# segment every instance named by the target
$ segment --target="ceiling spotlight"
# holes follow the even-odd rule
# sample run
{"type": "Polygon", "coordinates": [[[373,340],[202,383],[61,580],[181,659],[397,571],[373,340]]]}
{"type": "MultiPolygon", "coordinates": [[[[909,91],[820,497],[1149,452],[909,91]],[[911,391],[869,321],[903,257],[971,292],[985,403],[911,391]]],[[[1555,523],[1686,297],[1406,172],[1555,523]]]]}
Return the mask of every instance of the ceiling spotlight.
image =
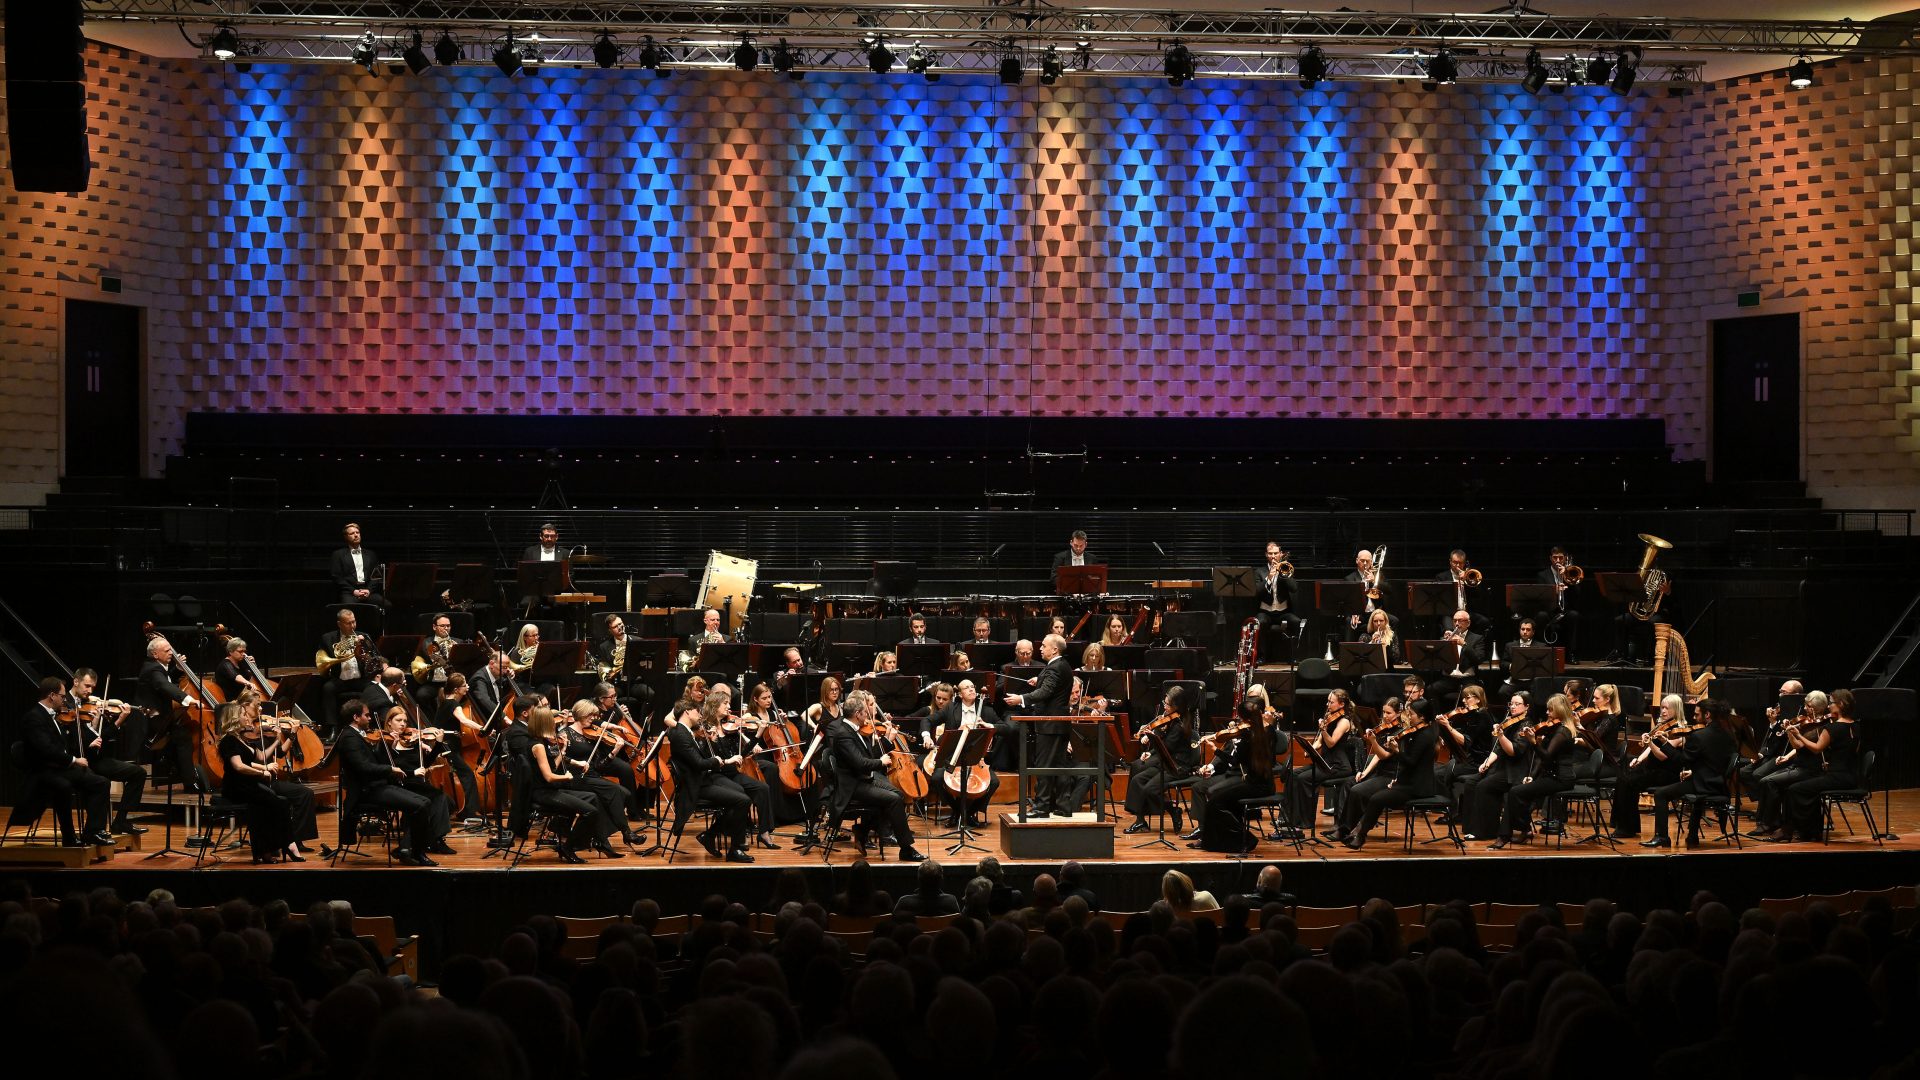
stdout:
{"type": "Polygon", "coordinates": [[[750,72],[756,69],[759,58],[759,52],[751,43],[747,36],[743,34],[741,42],[732,52],[732,60],[735,68],[743,72],[750,72]]]}
{"type": "Polygon", "coordinates": [[[654,72],[656,77],[662,77],[666,74],[662,66],[672,60],[671,53],[657,45],[651,35],[643,38],[643,44],[639,54],[639,63],[643,68],[654,72]]]}
{"type": "Polygon", "coordinates": [[[1683,97],[1688,91],[1687,73],[1684,69],[1676,67],[1672,72],[1666,88],[1669,97],[1683,97]]]}
{"type": "Polygon", "coordinates": [[[1024,69],[1018,52],[1010,48],[1002,54],[997,74],[1001,85],[1016,86],[1022,82],[1024,75],[1024,69]]]}
{"type": "Polygon", "coordinates": [[[1433,57],[1428,60],[1425,66],[1429,81],[1434,84],[1441,85],[1454,83],[1458,75],[1458,67],[1455,58],[1447,47],[1441,46],[1433,57]]]}
{"type": "Polygon", "coordinates": [[[1310,45],[1297,59],[1297,74],[1301,86],[1306,89],[1313,89],[1328,77],[1329,68],[1323,52],[1318,45],[1310,45]]]}
{"type": "Polygon", "coordinates": [[[775,71],[796,80],[802,78],[803,74],[798,68],[798,57],[783,37],[772,52],[771,63],[775,71]]]}
{"type": "Polygon", "coordinates": [[[1612,79],[1609,84],[1610,90],[1619,95],[1625,95],[1630,92],[1636,80],[1639,57],[1636,50],[1631,51],[1624,48],[1619,53],[1612,79]]]}
{"type": "Polygon", "coordinates": [[[934,69],[938,62],[938,55],[925,51],[917,42],[911,50],[905,65],[909,72],[920,75],[930,81],[939,79],[939,73],[934,69]]]}
{"type": "Polygon", "coordinates": [[[493,61],[502,74],[511,77],[521,70],[522,64],[521,56],[509,31],[506,41],[495,50],[492,55],[493,61]]]}
{"type": "Polygon", "coordinates": [[[603,32],[591,47],[591,55],[596,65],[603,69],[610,69],[617,64],[623,52],[622,48],[613,41],[608,33],[603,32]]]}
{"type": "Polygon", "coordinates": [[[1056,46],[1048,46],[1042,58],[1040,80],[1043,85],[1054,85],[1063,73],[1064,68],[1057,54],[1056,46]]]}
{"type": "Polygon", "coordinates": [[[1526,71],[1521,84],[1524,90],[1531,95],[1536,95],[1548,84],[1550,72],[1537,50],[1537,48],[1529,51],[1526,61],[1526,71]]]}
{"type": "Polygon", "coordinates": [[[883,40],[876,36],[868,39],[870,43],[867,52],[867,61],[869,69],[876,74],[888,74],[896,62],[896,56],[886,46],[883,40]]]}
{"type": "Polygon", "coordinates": [[[231,26],[220,26],[209,42],[209,47],[215,57],[224,61],[231,60],[239,53],[240,47],[237,34],[231,26]]]}
{"type": "Polygon", "coordinates": [[[411,72],[417,76],[433,65],[424,47],[422,33],[416,30],[413,34],[412,41],[402,52],[402,58],[411,72]]]}
{"type": "Polygon", "coordinates": [[[1595,86],[1606,85],[1610,80],[1612,65],[1604,55],[1596,55],[1586,66],[1586,82],[1595,86]]]}
{"type": "Polygon", "coordinates": [[[369,73],[373,72],[378,60],[378,52],[376,40],[372,31],[366,31],[352,49],[351,58],[354,63],[367,69],[369,73]]]}
{"type": "Polygon", "coordinates": [[[536,65],[542,62],[543,56],[538,44],[540,36],[536,33],[529,36],[528,40],[520,46],[521,61],[526,65],[536,65]]]}
{"type": "Polygon", "coordinates": [[[1179,87],[1196,76],[1196,64],[1192,53],[1183,43],[1175,42],[1165,53],[1163,69],[1170,86],[1179,87]]]}
{"type": "Polygon", "coordinates": [[[444,31],[436,42],[433,52],[435,61],[441,66],[451,67],[459,63],[463,57],[463,51],[457,42],[451,37],[450,33],[444,31]]]}
{"type": "Polygon", "coordinates": [[[1090,70],[1093,62],[1093,56],[1092,43],[1087,40],[1077,40],[1076,45],[1076,63],[1080,70],[1090,70]]]}
{"type": "Polygon", "coordinates": [[[1790,86],[1795,89],[1804,89],[1812,86],[1815,81],[1813,70],[1810,60],[1806,55],[1799,55],[1787,70],[1787,76],[1790,86]]]}

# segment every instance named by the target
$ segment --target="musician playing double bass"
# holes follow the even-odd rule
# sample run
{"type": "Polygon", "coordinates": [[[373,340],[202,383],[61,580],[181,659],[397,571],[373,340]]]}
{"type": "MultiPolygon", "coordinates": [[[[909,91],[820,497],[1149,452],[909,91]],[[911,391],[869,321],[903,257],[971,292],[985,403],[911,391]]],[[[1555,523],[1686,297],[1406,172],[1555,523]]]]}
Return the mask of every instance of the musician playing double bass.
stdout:
{"type": "Polygon", "coordinates": [[[148,828],[130,823],[129,814],[139,808],[147,779],[146,770],[136,762],[142,747],[127,736],[125,727],[133,718],[133,707],[124,705],[117,709],[92,697],[98,676],[94,669],[83,667],[75,670],[68,708],[76,712],[76,727],[80,735],[73,753],[87,760],[87,768],[107,780],[121,782],[122,792],[110,829],[114,834],[136,834],[148,832],[148,828]],[[89,705],[95,710],[91,721],[78,713],[89,705]]]}
{"type": "MultiPolygon", "coordinates": [[[[205,790],[193,764],[193,733],[182,730],[172,714],[176,705],[193,708],[202,704],[196,696],[176,685],[173,673],[184,664],[166,638],[156,635],[148,641],[145,660],[137,676],[134,703],[144,709],[152,709],[153,723],[167,736],[166,755],[175,776],[192,791],[205,790]]],[[[121,729],[122,744],[134,753],[140,752],[149,741],[146,719],[136,715],[128,718],[121,729]]]]}
{"type": "Polygon", "coordinates": [[[237,636],[228,637],[223,658],[215,667],[211,677],[228,702],[238,700],[244,691],[251,689],[263,692],[246,673],[247,642],[237,636]]]}

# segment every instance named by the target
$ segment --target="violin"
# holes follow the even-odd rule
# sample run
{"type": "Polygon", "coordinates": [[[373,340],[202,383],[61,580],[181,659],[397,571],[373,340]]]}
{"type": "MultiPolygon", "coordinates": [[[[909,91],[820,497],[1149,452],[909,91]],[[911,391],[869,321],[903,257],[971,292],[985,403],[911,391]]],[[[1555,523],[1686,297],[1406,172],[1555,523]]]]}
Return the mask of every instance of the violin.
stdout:
{"type": "Polygon", "coordinates": [[[1213,732],[1203,735],[1195,741],[1194,745],[1225,742],[1244,737],[1251,729],[1251,724],[1245,721],[1234,721],[1213,732]]]}

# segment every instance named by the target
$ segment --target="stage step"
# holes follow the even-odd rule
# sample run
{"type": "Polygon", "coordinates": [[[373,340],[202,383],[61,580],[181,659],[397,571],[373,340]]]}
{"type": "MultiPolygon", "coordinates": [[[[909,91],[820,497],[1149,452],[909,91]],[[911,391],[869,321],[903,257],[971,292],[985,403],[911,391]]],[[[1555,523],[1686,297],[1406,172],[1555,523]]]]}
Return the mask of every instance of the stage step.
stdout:
{"type": "Polygon", "coordinates": [[[1053,860],[1078,859],[1112,859],[1115,854],[1115,827],[1113,822],[1096,818],[1092,813],[1079,813],[1070,818],[1053,817],[1021,823],[1017,812],[1002,812],[1000,816],[1000,837],[1002,850],[1009,858],[1053,860]]]}

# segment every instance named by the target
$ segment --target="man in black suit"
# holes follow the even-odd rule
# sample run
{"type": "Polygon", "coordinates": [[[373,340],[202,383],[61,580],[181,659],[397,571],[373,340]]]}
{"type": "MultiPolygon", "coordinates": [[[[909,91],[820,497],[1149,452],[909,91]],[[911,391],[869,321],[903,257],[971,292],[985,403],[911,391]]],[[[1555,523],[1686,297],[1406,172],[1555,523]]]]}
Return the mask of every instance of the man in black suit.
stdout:
{"type": "Polygon", "coordinates": [[[916,613],[910,616],[908,636],[898,644],[940,644],[940,642],[928,636],[925,616],[916,613]]]}
{"type": "Polygon", "coordinates": [[[1365,600],[1362,614],[1350,615],[1350,629],[1358,629],[1366,624],[1368,616],[1377,608],[1386,606],[1386,598],[1391,595],[1391,586],[1381,569],[1376,567],[1374,561],[1374,551],[1362,548],[1355,553],[1355,570],[1346,575],[1344,580],[1366,584],[1377,589],[1381,598],[1377,601],[1370,597],[1365,600]]]}
{"type": "Polygon", "coordinates": [[[406,673],[397,667],[386,667],[382,671],[378,682],[368,687],[361,695],[362,700],[366,701],[377,722],[384,722],[389,710],[396,706],[406,707],[411,701],[405,686],[406,673]],[[406,703],[401,699],[409,699],[406,703]]]}
{"type": "Polygon", "coordinates": [[[698,836],[698,840],[712,856],[736,863],[749,863],[755,861],[746,848],[752,800],[744,790],[723,775],[724,765],[741,763],[738,758],[722,759],[708,753],[690,729],[670,712],[663,718],[670,752],[669,761],[675,777],[675,814],[672,830],[677,837],[700,799],[718,808],[712,827],[698,836]],[[729,847],[722,853],[715,833],[724,834],[729,847]]]}
{"type": "Polygon", "coordinates": [[[23,749],[27,771],[37,774],[59,824],[62,843],[67,846],[112,846],[113,839],[105,830],[109,807],[109,781],[89,769],[88,759],[71,751],[72,728],[63,726],[56,715],[67,704],[65,683],[51,677],[40,680],[41,698],[27,709],[22,721],[23,749]],[[75,837],[71,810],[76,798],[86,810],[81,836],[75,837]]]}
{"type": "Polygon", "coordinates": [[[566,556],[564,551],[559,547],[557,526],[552,523],[543,523],[539,530],[539,542],[524,548],[521,557],[522,562],[548,562],[563,561],[566,556]]]}
{"type": "MultiPolygon", "coordinates": [[[[176,655],[170,643],[163,637],[156,636],[148,641],[147,656],[137,676],[134,704],[154,711],[151,722],[159,731],[170,731],[165,750],[175,775],[193,791],[201,790],[197,773],[192,763],[192,736],[174,726],[175,704],[193,707],[201,704],[197,698],[176,684],[173,677],[176,655]]],[[[137,755],[148,741],[147,717],[130,716],[119,732],[119,739],[137,755]]]]}
{"type": "MultiPolygon", "coordinates": [[[[1011,739],[1018,736],[1017,725],[1010,723],[1002,724],[994,711],[978,693],[972,679],[961,679],[956,688],[940,682],[934,686],[935,700],[925,719],[923,745],[930,748],[938,746],[937,730],[951,731],[965,729],[975,732],[968,739],[978,739],[991,734],[997,747],[1003,741],[1011,747],[1011,739]]],[[[996,774],[984,794],[964,800],[970,825],[977,828],[985,826],[985,812],[1000,781],[996,774]]],[[[930,778],[930,787],[938,798],[952,807],[956,801],[937,776],[930,778]]],[[[949,824],[957,826],[961,808],[955,806],[955,819],[949,824]]]]}
{"type": "Polygon", "coordinates": [[[1454,549],[1449,554],[1449,564],[1447,569],[1434,577],[1431,581],[1454,585],[1454,606],[1456,610],[1466,610],[1470,613],[1471,629],[1483,636],[1491,632],[1491,622],[1486,615],[1473,610],[1473,598],[1477,595],[1467,583],[1467,575],[1471,568],[1467,555],[1463,549],[1454,549]]]}
{"type": "Polygon", "coordinates": [[[320,651],[327,656],[335,656],[335,648],[343,642],[358,643],[358,652],[350,651],[342,645],[347,659],[330,667],[322,676],[320,685],[322,722],[331,723],[341,714],[339,710],[348,699],[361,696],[369,687],[381,669],[380,659],[374,653],[369,639],[357,630],[357,617],[351,608],[341,608],[336,614],[336,628],[324,634],[320,641],[320,651]]]}
{"type": "Polygon", "coordinates": [[[1532,613],[1538,625],[1550,631],[1542,636],[1552,638],[1566,649],[1566,661],[1573,664],[1580,652],[1582,624],[1579,583],[1566,581],[1567,570],[1573,565],[1569,554],[1562,546],[1550,547],[1548,568],[1536,575],[1536,583],[1556,586],[1556,601],[1550,608],[1532,613]]]}
{"type": "MultiPolygon", "coordinates": [[[[1041,651],[1044,666],[1027,693],[1004,695],[1004,704],[1025,709],[1028,714],[1040,716],[1066,715],[1072,682],[1071,664],[1064,655],[1065,641],[1060,635],[1050,634],[1042,640],[1041,651]]],[[[1071,816],[1091,784],[1085,778],[1075,777],[1070,783],[1049,775],[1035,784],[1034,805],[1028,808],[1028,817],[1071,816]]],[[[1042,768],[1063,767],[1069,762],[1069,750],[1080,740],[1070,723],[1057,722],[1039,725],[1035,741],[1035,766],[1042,768]]]]}
{"type": "Polygon", "coordinates": [[[642,638],[629,634],[623,619],[618,614],[607,614],[602,623],[603,636],[593,645],[592,654],[595,665],[605,673],[605,677],[616,689],[618,702],[626,706],[637,720],[644,720],[654,697],[654,690],[646,684],[643,677],[630,679],[623,673],[625,653],[621,653],[619,665],[615,663],[616,648],[630,648],[642,638]]]}
{"type": "Polygon", "coordinates": [[[345,546],[334,551],[331,556],[330,574],[339,592],[339,602],[372,604],[385,609],[386,603],[376,584],[381,564],[376,554],[362,545],[362,533],[359,524],[350,522],[344,528],[345,546]]]}
{"type": "Polygon", "coordinates": [[[469,691],[477,719],[484,725],[498,715],[501,701],[509,696],[513,682],[503,652],[496,650],[492,655],[487,666],[475,672],[469,679],[469,691]]]}
{"type": "Polygon", "coordinates": [[[1088,552],[1088,534],[1083,530],[1075,530],[1072,534],[1068,549],[1057,553],[1053,558],[1052,563],[1051,577],[1057,587],[1060,570],[1065,567],[1104,565],[1104,561],[1088,552]]]}
{"type": "Polygon", "coordinates": [[[377,806],[402,813],[408,830],[408,845],[392,852],[396,860],[418,866],[436,865],[427,855],[428,850],[445,849],[444,838],[450,829],[449,811],[444,794],[436,799],[404,785],[409,773],[392,761],[387,750],[368,741],[366,735],[375,726],[366,703],[354,700],[341,707],[343,725],[336,746],[345,804],[339,816],[340,828],[339,843],[343,848],[354,843],[358,812],[362,807],[377,806]]]}
{"type": "MultiPolygon", "coordinates": [[[[148,828],[130,823],[129,813],[139,808],[147,779],[146,770],[135,762],[143,744],[127,738],[124,733],[124,725],[140,718],[144,732],[144,718],[131,713],[116,722],[116,717],[102,710],[91,726],[82,724],[84,736],[74,753],[86,758],[91,771],[110,781],[122,783],[122,792],[111,827],[112,832],[118,834],[145,833],[148,828]]],[[[78,709],[87,703],[95,688],[98,676],[93,669],[83,667],[75,670],[72,690],[66,708],[78,709]]]]}
{"type": "Polygon", "coordinates": [[[1530,686],[1517,683],[1512,677],[1513,649],[1518,648],[1536,648],[1545,647],[1545,643],[1538,639],[1536,622],[1531,618],[1522,618],[1518,625],[1515,638],[1507,643],[1504,649],[1507,666],[1507,674],[1495,700],[1510,698],[1514,693],[1529,690],[1530,686]]]}
{"type": "Polygon", "coordinates": [[[1485,641],[1484,636],[1472,631],[1472,614],[1464,608],[1454,612],[1450,627],[1443,636],[1442,640],[1457,643],[1460,647],[1458,670],[1474,673],[1485,660],[1485,641]]]}
{"type": "MultiPolygon", "coordinates": [[[[871,693],[859,689],[847,695],[843,717],[829,723],[825,730],[835,779],[831,806],[832,820],[841,820],[852,803],[857,799],[886,824],[899,846],[898,859],[904,862],[920,862],[926,858],[914,848],[903,795],[886,779],[886,747],[868,744],[858,729],[879,711],[871,693]]],[[[872,825],[871,818],[855,826],[857,841],[862,848],[872,825]]]]}
{"type": "Polygon", "coordinates": [[[1285,636],[1297,642],[1306,622],[1294,609],[1297,584],[1292,577],[1281,572],[1281,565],[1285,561],[1285,552],[1277,541],[1270,540],[1265,547],[1265,565],[1257,572],[1261,589],[1254,617],[1262,631],[1270,627],[1279,627],[1285,636]]]}

